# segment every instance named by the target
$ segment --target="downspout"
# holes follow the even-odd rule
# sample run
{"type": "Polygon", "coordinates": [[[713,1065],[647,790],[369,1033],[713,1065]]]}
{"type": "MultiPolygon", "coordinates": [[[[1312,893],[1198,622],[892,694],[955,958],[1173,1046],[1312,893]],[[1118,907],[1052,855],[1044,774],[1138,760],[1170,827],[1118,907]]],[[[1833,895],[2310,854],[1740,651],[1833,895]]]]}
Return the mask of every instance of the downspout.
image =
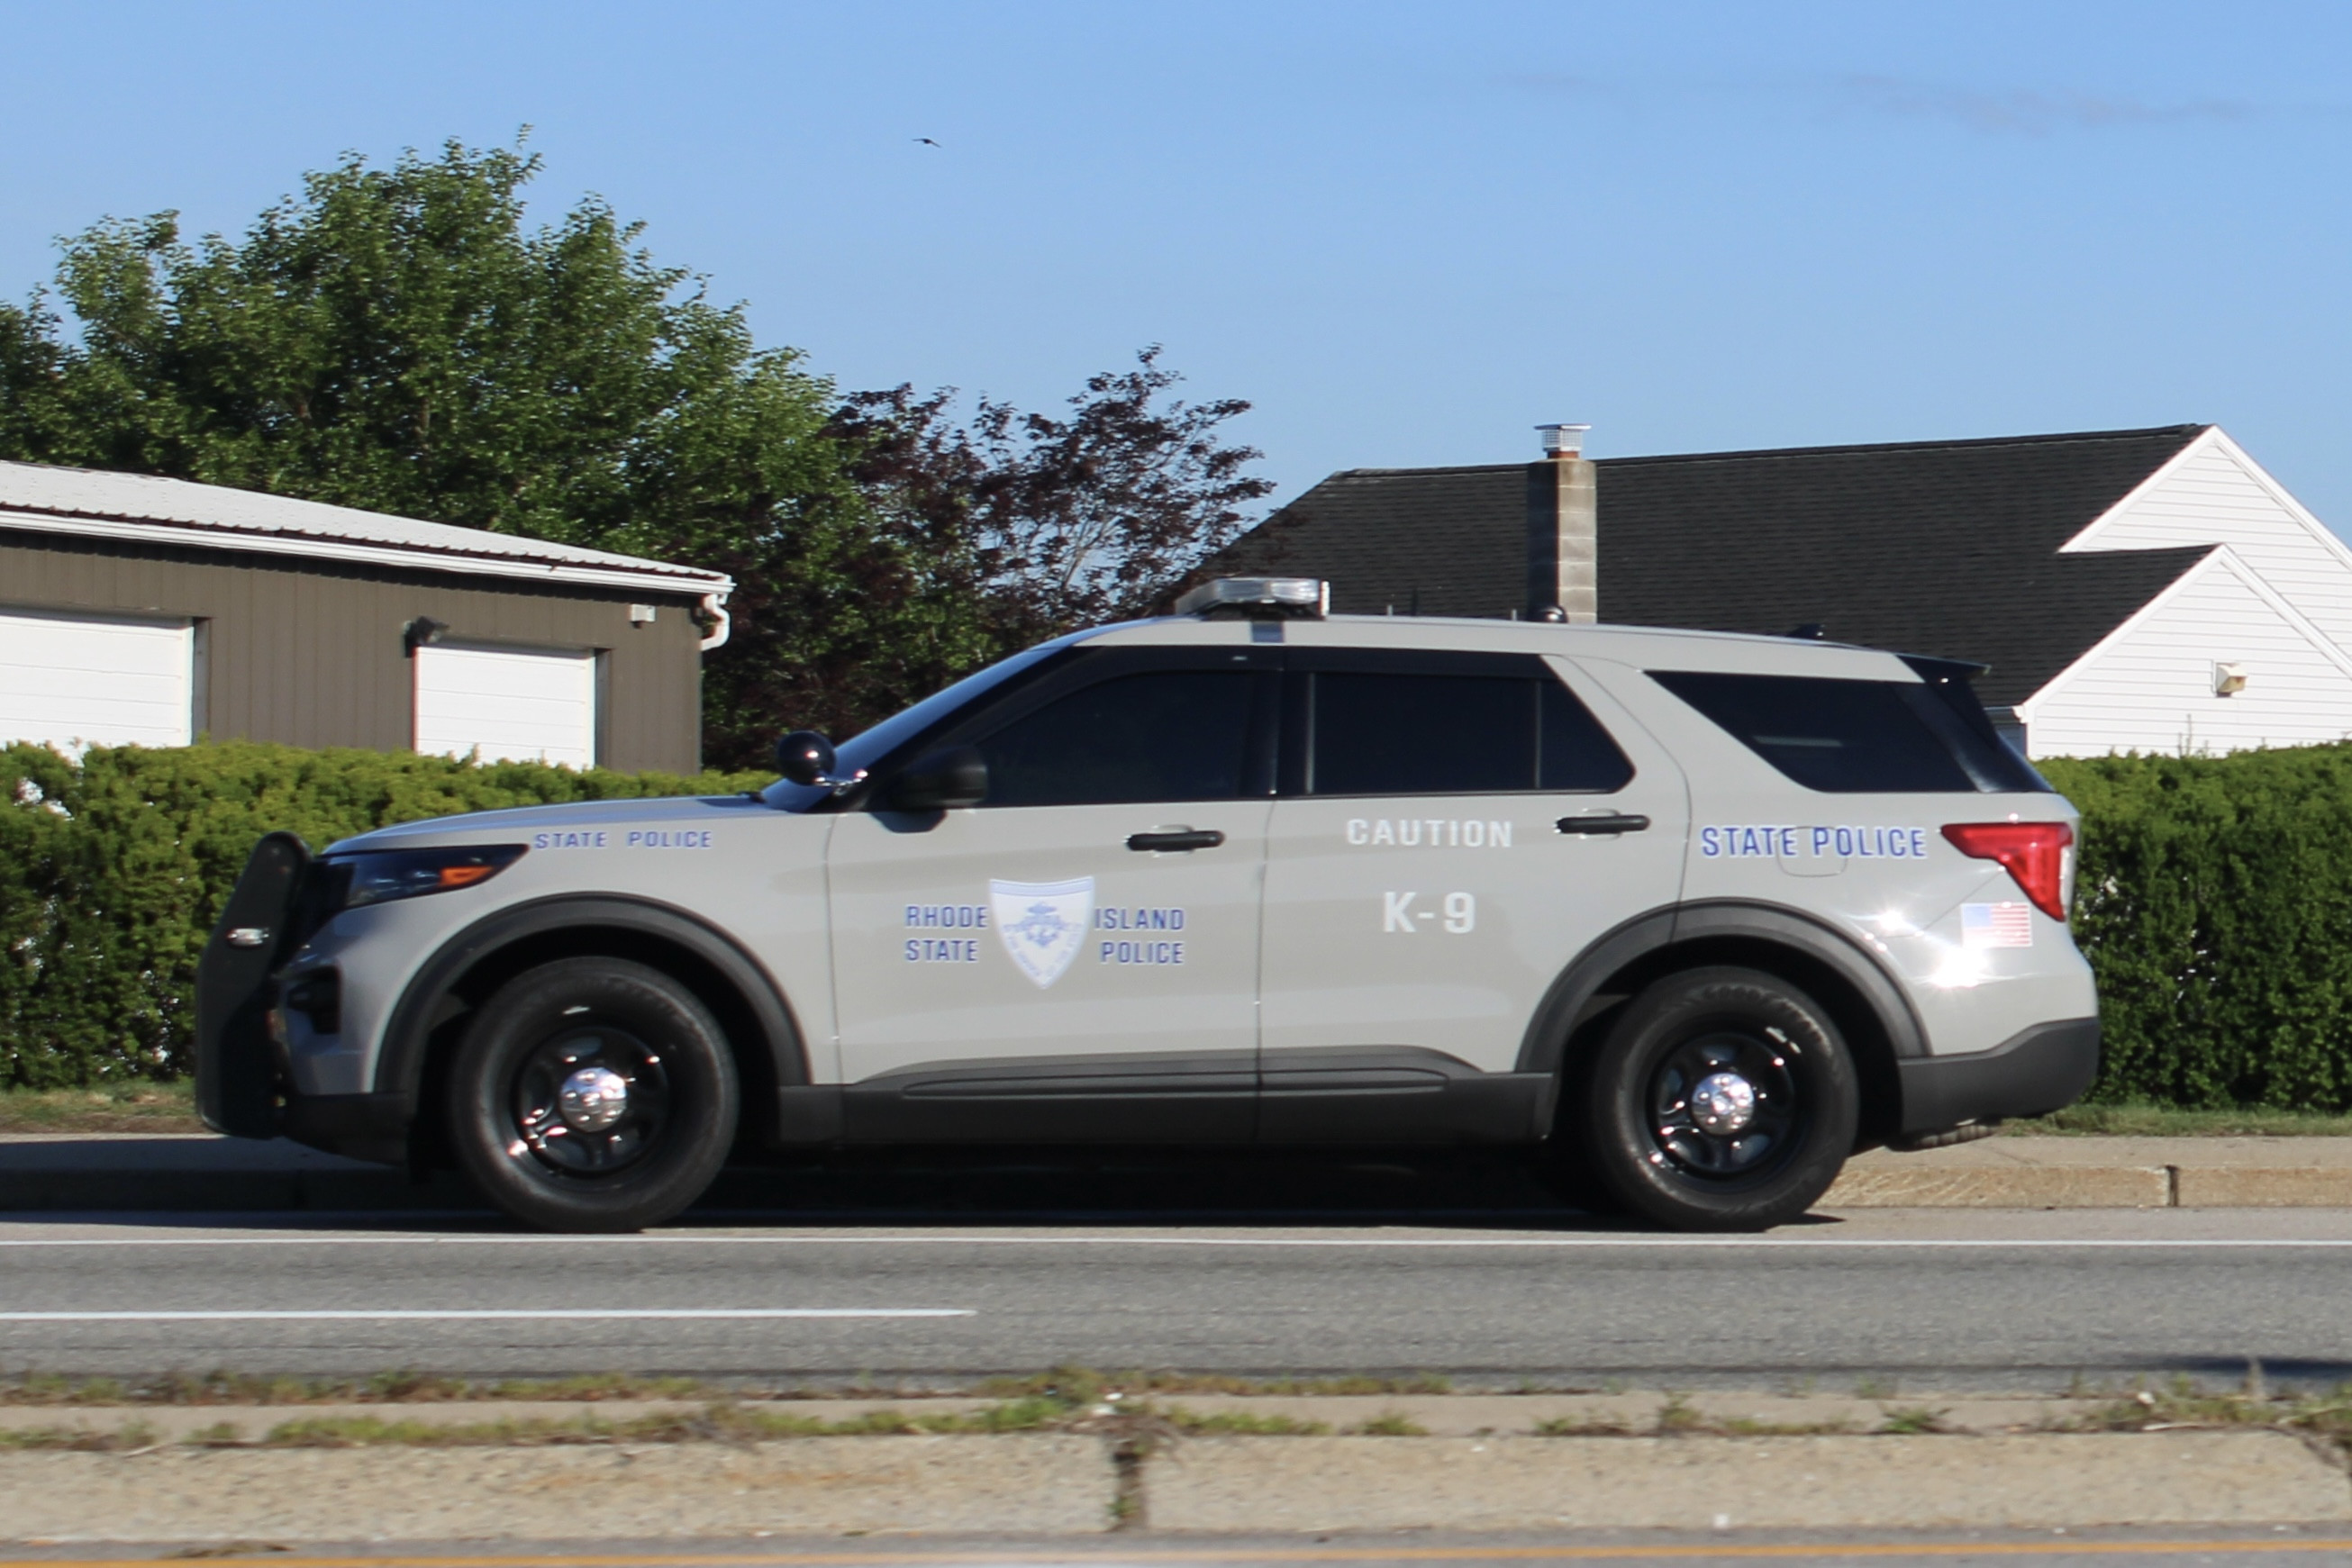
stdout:
{"type": "Polygon", "coordinates": [[[701,616],[709,629],[699,643],[699,650],[705,654],[722,646],[729,641],[731,630],[731,619],[724,607],[729,591],[715,591],[700,596],[701,616]]]}

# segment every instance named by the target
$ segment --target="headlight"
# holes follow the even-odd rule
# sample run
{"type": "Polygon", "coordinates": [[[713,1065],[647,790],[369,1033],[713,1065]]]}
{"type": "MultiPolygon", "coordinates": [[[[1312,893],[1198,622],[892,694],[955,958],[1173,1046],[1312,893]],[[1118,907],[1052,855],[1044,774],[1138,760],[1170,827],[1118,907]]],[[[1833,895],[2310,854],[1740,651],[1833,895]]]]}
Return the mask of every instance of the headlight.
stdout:
{"type": "Polygon", "coordinates": [[[490,879],[526,852],[524,844],[511,844],[362,852],[331,857],[322,864],[328,874],[325,894],[326,912],[473,886],[490,879]]]}

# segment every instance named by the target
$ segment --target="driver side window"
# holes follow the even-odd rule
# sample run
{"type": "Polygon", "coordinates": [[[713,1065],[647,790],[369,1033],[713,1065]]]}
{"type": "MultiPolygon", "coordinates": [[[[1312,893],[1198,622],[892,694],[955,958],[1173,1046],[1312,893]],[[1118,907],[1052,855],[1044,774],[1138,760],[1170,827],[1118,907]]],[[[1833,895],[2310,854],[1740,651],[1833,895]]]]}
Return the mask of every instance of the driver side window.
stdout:
{"type": "Polygon", "coordinates": [[[1254,675],[1242,670],[1163,670],[1118,676],[1066,695],[975,742],[989,768],[986,808],[1224,800],[1241,795],[1248,746],[1254,675]]]}

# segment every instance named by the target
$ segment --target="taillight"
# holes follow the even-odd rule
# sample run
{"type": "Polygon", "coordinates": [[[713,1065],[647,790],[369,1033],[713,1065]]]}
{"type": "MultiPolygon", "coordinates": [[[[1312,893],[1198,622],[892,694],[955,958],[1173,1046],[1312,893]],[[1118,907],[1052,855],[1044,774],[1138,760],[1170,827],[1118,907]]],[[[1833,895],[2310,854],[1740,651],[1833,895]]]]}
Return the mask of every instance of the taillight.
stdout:
{"type": "Polygon", "coordinates": [[[1945,825],[1942,834],[1966,855],[1994,861],[2006,869],[2027,899],[2044,913],[2062,922],[2066,919],[2066,852],[2074,841],[2073,829],[2066,822],[1997,822],[1945,825]]]}

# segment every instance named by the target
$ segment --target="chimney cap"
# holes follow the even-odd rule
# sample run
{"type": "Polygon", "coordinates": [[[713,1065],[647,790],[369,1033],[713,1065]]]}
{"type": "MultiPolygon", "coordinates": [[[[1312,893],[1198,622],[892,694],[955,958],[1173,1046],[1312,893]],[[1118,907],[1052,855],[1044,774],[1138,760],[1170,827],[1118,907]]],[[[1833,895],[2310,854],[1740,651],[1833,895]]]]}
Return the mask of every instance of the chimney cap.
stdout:
{"type": "Polygon", "coordinates": [[[1553,423],[1538,424],[1535,428],[1539,434],[1544,453],[1549,456],[1558,458],[1573,458],[1580,456],[1585,435],[1591,427],[1590,423],[1553,423]]]}

